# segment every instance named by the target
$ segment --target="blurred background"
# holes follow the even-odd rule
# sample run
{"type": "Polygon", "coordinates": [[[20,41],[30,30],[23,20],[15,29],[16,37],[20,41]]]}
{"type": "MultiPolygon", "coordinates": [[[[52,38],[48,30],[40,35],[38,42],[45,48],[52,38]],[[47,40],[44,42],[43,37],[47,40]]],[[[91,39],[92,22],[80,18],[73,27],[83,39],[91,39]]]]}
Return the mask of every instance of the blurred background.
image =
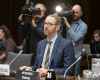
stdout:
{"type": "MultiPolygon", "coordinates": [[[[35,4],[40,2],[45,4],[50,14],[51,13],[52,13],[54,9],[54,8],[57,4],[64,3],[67,5],[70,4],[78,3],[82,5],[84,15],[82,16],[84,16],[84,20],[88,25],[88,32],[86,36],[85,42],[88,43],[89,43],[91,36],[92,33],[94,29],[98,29],[100,26],[100,19],[99,21],[100,17],[100,12],[99,5],[100,1],[98,0],[33,0],[31,1],[35,4]]],[[[16,26],[17,18],[20,13],[22,7],[25,3],[26,0],[1,0],[0,5],[0,11],[1,9],[0,14],[0,24],[4,24],[7,25],[13,35],[13,36],[16,41],[16,30],[15,32],[16,26]]]]}

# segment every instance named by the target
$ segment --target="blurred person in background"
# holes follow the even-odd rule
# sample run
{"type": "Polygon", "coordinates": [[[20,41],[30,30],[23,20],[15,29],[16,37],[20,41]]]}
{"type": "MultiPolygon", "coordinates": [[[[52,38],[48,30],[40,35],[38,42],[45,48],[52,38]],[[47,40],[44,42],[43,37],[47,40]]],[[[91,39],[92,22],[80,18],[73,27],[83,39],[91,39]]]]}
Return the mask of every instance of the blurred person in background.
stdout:
{"type": "MultiPolygon", "coordinates": [[[[73,15],[72,16],[72,20],[70,24],[69,23],[67,20],[67,32],[66,36],[67,34],[67,39],[70,39],[73,43],[75,54],[76,60],[80,55],[81,57],[82,51],[82,47],[85,35],[86,35],[87,31],[87,24],[81,19],[83,12],[82,11],[82,7],[78,4],[76,4],[72,6],[73,15]]],[[[80,77],[80,60],[75,66],[75,71],[76,77],[77,75],[79,79],[80,77]]]]}
{"type": "Polygon", "coordinates": [[[6,26],[5,25],[1,25],[0,28],[0,43],[2,43],[5,47],[7,52],[12,52],[16,51],[16,44],[12,38],[10,32],[6,26]]]}
{"type": "Polygon", "coordinates": [[[35,53],[36,51],[37,44],[40,40],[44,39],[45,35],[44,34],[43,26],[44,24],[44,20],[46,16],[46,9],[45,5],[41,3],[37,3],[35,6],[35,9],[39,9],[41,11],[39,12],[33,12],[32,17],[32,19],[31,24],[32,22],[31,28],[26,37],[25,40],[23,47],[25,53],[35,53]]]}
{"type": "Polygon", "coordinates": [[[22,14],[20,16],[19,14],[17,25],[16,24],[17,28],[16,26],[17,38],[17,45],[20,46],[21,46],[28,33],[29,31],[30,33],[31,26],[30,28],[31,24],[31,15],[29,14],[24,14],[26,15],[22,14]]]}
{"type": "Polygon", "coordinates": [[[7,56],[8,55],[5,47],[3,43],[1,41],[0,43],[0,64],[5,63],[7,56]]]}
{"type": "Polygon", "coordinates": [[[22,44],[28,33],[30,31],[31,21],[32,17],[31,19],[32,15],[32,8],[34,7],[32,2],[30,0],[26,0],[25,4],[23,5],[20,12],[19,11],[20,15],[19,13],[17,20],[18,18],[16,26],[17,38],[17,45],[21,48],[22,48],[22,44]],[[28,2],[27,3],[27,1],[28,1],[28,2]]]}
{"type": "Polygon", "coordinates": [[[26,53],[33,53],[32,62],[30,63],[34,64],[34,61],[35,57],[34,59],[35,55],[37,46],[37,43],[41,40],[45,38],[44,31],[44,26],[43,28],[45,18],[46,16],[46,9],[45,5],[41,3],[37,3],[35,6],[35,9],[39,9],[41,11],[37,12],[33,12],[32,14],[32,18],[30,30],[26,36],[24,40],[23,49],[25,54],[26,53]]]}
{"type": "Polygon", "coordinates": [[[93,32],[93,37],[90,45],[91,53],[94,54],[100,54],[100,29],[96,30],[93,32]]]}

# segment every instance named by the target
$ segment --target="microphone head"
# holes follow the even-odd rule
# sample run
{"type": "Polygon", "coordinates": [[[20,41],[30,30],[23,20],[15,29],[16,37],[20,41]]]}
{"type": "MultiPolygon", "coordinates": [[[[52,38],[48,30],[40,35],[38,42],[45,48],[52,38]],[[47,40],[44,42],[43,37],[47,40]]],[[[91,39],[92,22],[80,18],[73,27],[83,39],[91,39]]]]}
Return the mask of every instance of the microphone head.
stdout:
{"type": "Polygon", "coordinates": [[[82,57],[83,56],[79,56],[78,60],[80,60],[82,57]]]}

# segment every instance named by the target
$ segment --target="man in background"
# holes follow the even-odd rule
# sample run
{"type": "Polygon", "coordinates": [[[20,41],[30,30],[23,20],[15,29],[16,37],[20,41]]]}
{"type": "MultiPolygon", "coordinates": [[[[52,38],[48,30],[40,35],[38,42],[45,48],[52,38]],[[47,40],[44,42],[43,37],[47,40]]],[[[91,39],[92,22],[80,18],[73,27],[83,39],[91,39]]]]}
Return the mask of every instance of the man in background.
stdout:
{"type": "Polygon", "coordinates": [[[46,15],[46,8],[44,4],[39,3],[35,5],[35,9],[38,9],[35,11],[34,9],[32,15],[32,19],[31,24],[32,22],[31,27],[31,29],[30,30],[26,36],[27,37],[23,40],[25,41],[24,44],[24,48],[23,46],[24,52],[25,53],[36,53],[36,51],[37,43],[41,40],[45,38],[44,32],[43,28],[44,29],[43,25],[44,27],[44,22],[46,15]],[[40,11],[37,11],[38,10],[40,11]]]}
{"type": "MultiPolygon", "coordinates": [[[[67,30],[68,28],[67,32],[66,36],[67,34],[67,39],[70,39],[73,43],[75,54],[76,60],[80,55],[81,57],[82,50],[82,46],[85,34],[86,34],[87,30],[87,26],[85,22],[81,19],[83,12],[82,14],[82,9],[80,5],[79,4],[75,4],[72,8],[73,13],[72,17],[72,21],[70,25],[67,20],[67,30]]],[[[76,64],[75,69],[76,76],[80,75],[80,61],[76,64]]]]}

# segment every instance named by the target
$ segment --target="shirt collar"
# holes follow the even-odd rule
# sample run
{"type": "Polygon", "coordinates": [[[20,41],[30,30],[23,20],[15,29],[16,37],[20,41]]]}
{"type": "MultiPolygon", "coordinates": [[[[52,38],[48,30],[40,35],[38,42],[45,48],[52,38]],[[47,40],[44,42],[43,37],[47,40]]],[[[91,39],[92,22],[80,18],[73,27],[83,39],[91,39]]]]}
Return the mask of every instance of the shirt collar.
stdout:
{"type": "Polygon", "coordinates": [[[81,21],[81,19],[78,20],[73,22],[74,23],[80,23],[81,21]]]}
{"type": "Polygon", "coordinates": [[[57,36],[57,32],[50,40],[48,40],[48,37],[47,40],[49,41],[50,41],[54,43],[56,41],[58,34],[57,36]]]}

